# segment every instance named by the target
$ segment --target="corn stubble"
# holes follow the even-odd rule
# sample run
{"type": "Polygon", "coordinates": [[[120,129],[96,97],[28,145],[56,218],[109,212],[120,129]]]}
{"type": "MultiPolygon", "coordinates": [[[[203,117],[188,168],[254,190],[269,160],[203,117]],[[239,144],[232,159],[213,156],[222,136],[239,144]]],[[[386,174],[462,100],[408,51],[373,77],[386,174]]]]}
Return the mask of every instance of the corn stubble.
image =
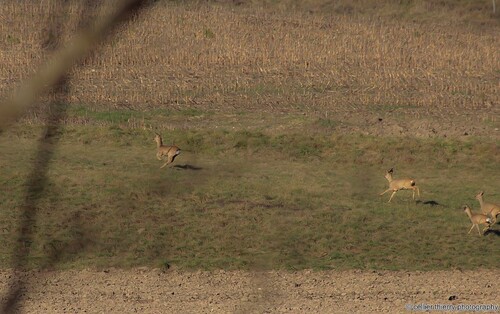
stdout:
{"type": "MultiPolygon", "coordinates": [[[[104,45],[100,51],[85,61],[85,66],[74,75],[71,99],[74,103],[101,106],[128,106],[134,108],[162,106],[177,106],[219,110],[235,109],[266,110],[348,110],[384,105],[416,106],[423,109],[454,111],[492,107],[499,102],[500,41],[494,27],[479,28],[442,23],[421,24],[402,21],[340,15],[311,14],[295,11],[283,11],[210,5],[184,5],[159,3],[127,27],[120,29],[116,39],[104,45]]],[[[2,42],[3,47],[0,89],[4,92],[35,71],[45,56],[40,44],[43,30],[39,28],[47,18],[48,9],[45,5],[7,3],[0,8],[2,42]]],[[[75,29],[80,7],[75,1],[67,19],[68,29],[75,29]]],[[[104,14],[106,6],[94,14],[104,14]]],[[[54,6],[56,1],[47,1],[54,6]]]]}

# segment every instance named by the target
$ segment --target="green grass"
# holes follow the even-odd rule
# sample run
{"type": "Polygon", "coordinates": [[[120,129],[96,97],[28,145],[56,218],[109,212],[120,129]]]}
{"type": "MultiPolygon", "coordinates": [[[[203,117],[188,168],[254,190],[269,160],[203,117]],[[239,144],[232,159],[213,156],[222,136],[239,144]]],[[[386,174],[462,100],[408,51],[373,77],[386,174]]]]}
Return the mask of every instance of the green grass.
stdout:
{"type": "Polygon", "coordinates": [[[163,118],[167,117],[171,118],[186,117],[197,117],[211,115],[211,112],[203,112],[200,110],[190,108],[183,110],[159,109],[152,109],[145,111],[130,109],[122,109],[118,110],[100,107],[90,108],[84,105],[73,105],[68,108],[67,113],[68,117],[75,117],[86,118],[86,120],[95,123],[103,123],[120,124],[127,123],[131,120],[144,120],[145,123],[158,123],[163,118]]]}
{"type": "MultiPolygon", "coordinates": [[[[460,207],[467,202],[476,212],[479,206],[473,196],[479,190],[484,189],[488,200],[498,200],[498,143],[489,139],[449,140],[374,137],[358,135],[336,135],[329,131],[333,121],[304,121],[303,131],[272,132],[201,127],[168,131],[168,142],[173,141],[184,150],[175,163],[178,167],[158,170],[161,163],[155,159],[154,131],[128,127],[122,123],[129,113],[111,112],[107,115],[95,114],[91,119],[106,121],[101,125],[66,125],[52,159],[43,196],[37,204],[37,215],[27,264],[31,267],[47,267],[57,255],[57,268],[89,267],[174,266],[184,269],[395,269],[426,270],[456,268],[497,267],[500,254],[495,244],[500,239],[494,232],[484,237],[467,233],[470,223],[460,207]],[[386,203],[389,195],[377,196],[387,187],[383,172],[394,165],[396,178],[404,175],[415,177],[422,192],[421,202],[411,201],[411,192],[398,192],[391,204],[386,203]]],[[[18,235],[26,180],[32,168],[39,128],[25,125],[11,129],[0,136],[0,190],[4,192],[0,198],[0,266],[8,267],[18,235]]],[[[205,119],[225,118],[219,115],[205,119]]]]}

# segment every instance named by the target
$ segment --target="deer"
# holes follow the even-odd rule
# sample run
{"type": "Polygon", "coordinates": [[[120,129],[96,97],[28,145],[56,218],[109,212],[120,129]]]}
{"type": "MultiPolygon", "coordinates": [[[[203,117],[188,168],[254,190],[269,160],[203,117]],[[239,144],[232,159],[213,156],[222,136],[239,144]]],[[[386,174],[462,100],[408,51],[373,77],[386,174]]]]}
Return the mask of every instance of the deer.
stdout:
{"type": "Polygon", "coordinates": [[[390,197],[388,202],[390,203],[396,192],[400,190],[412,190],[413,192],[413,198],[415,201],[415,190],[420,198],[420,193],[419,189],[416,185],[416,183],[414,179],[407,178],[401,179],[393,179],[393,171],[394,173],[393,167],[386,172],[385,177],[388,180],[389,184],[389,188],[380,194],[380,196],[390,191],[392,191],[392,193],[390,197]]]}
{"type": "Polygon", "coordinates": [[[470,207],[468,205],[464,205],[463,208],[466,213],[469,217],[469,218],[472,223],[472,225],[468,233],[469,235],[475,225],[477,229],[480,236],[482,235],[479,228],[479,224],[483,224],[487,226],[487,227],[483,229],[483,233],[490,228],[492,221],[487,215],[483,214],[472,214],[471,211],[470,207]]]}
{"type": "Polygon", "coordinates": [[[163,145],[162,137],[157,133],[155,133],[155,137],[154,140],[157,144],[157,153],[156,155],[157,159],[161,161],[163,157],[166,157],[166,162],[160,168],[160,169],[172,163],[176,157],[180,154],[181,150],[180,148],[174,145],[171,146],[163,145]]]}
{"type": "Polygon", "coordinates": [[[492,203],[485,203],[483,199],[484,191],[480,191],[476,196],[476,198],[479,202],[481,207],[481,210],[484,215],[488,215],[492,217],[493,224],[495,224],[497,220],[497,216],[500,215],[500,206],[496,204],[492,203]]]}

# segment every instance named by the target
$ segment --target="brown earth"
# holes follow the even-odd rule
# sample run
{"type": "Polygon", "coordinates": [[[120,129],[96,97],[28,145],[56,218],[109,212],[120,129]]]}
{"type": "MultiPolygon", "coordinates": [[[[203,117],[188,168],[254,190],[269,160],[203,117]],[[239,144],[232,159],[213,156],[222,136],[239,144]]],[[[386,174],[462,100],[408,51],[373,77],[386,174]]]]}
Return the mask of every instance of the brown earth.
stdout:
{"type": "Polygon", "coordinates": [[[466,139],[470,137],[487,137],[495,140],[500,139],[500,124],[496,117],[500,116],[500,107],[493,107],[480,111],[468,110],[464,109],[459,112],[441,112],[428,110],[424,113],[417,109],[398,109],[387,112],[376,112],[364,109],[342,110],[329,110],[322,113],[318,112],[302,112],[282,110],[272,111],[262,111],[258,114],[254,112],[247,112],[246,119],[240,114],[227,112],[222,122],[219,114],[202,119],[198,117],[188,118],[188,123],[184,121],[169,121],[162,125],[163,128],[188,129],[195,127],[212,128],[220,128],[265,131],[272,133],[281,132],[286,129],[290,131],[299,131],[304,129],[304,124],[299,122],[295,123],[290,122],[290,118],[299,114],[306,116],[312,121],[327,120],[332,122],[330,129],[337,134],[351,134],[356,133],[375,136],[430,138],[466,139]],[[272,117],[272,124],[269,117],[272,117]]]}
{"type": "Polygon", "coordinates": [[[139,268],[130,270],[109,269],[102,271],[91,270],[17,273],[5,270],[0,271],[0,285],[2,301],[5,302],[8,285],[12,278],[22,278],[26,283],[26,289],[22,289],[22,296],[17,307],[21,312],[30,313],[206,313],[351,313],[355,312],[368,313],[378,312],[389,313],[406,313],[406,304],[492,304],[500,307],[500,297],[495,280],[498,276],[498,270],[459,270],[420,272],[398,271],[330,271],[316,272],[310,271],[288,272],[280,271],[258,272],[232,271],[213,271],[182,272],[175,270],[163,271],[156,269],[139,268]]]}

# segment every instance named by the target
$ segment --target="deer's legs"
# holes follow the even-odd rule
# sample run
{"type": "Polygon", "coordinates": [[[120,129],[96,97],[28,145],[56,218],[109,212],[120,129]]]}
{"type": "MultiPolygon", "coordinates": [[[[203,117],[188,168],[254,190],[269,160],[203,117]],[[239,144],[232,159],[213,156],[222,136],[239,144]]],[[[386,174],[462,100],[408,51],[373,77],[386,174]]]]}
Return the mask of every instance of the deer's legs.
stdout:
{"type": "Polygon", "coordinates": [[[392,190],[390,188],[388,189],[380,194],[379,193],[380,196],[392,190]]]}
{"type": "Polygon", "coordinates": [[[392,193],[390,198],[388,202],[391,202],[392,199],[395,194],[396,194],[397,190],[394,190],[396,191],[392,191],[394,192],[392,193]]]}
{"type": "Polygon", "coordinates": [[[474,227],[476,225],[473,224],[468,233],[469,235],[470,233],[474,227]]]}

